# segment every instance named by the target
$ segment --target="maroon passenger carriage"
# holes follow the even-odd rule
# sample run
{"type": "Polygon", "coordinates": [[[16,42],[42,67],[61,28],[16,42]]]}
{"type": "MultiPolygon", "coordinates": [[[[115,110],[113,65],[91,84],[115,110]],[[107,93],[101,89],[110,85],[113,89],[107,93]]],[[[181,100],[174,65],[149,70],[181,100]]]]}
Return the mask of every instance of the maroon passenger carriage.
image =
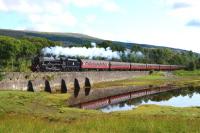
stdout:
{"type": "Polygon", "coordinates": [[[171,68],[169,69],[174,70],[179,70],[184,68],[184,66],[171,65],[170,66],[171,68]]]}
{"type": "Polygon", "coordinates": [[[160,65],[160,70],[172,70],[171,67],[171,65],[160,65]]]}
{"type": "Polygon", "coordinates": [[[84,70],[114,70],[112,71],[117,70],[123,70],[140,71],[147,71],[154,70],[158,71],[161,70],[165,71],[176,70],[184,68],[183,66],[177,65],[166,65],[154,64],[150,64],[134,63],[122,62],[106,61],[94,60],[82,59],[81,62],[81,69],[84,70]]]}
{"type": "MultiPolygon", "coordinates": [[[[147,66],[146,70],[160,70],[160,65],[158,64],[149,64],[145,65],[147,66]]],[[[170,70],[170,69],[169,68],[169,70],[170,70]]]]}
{"type": "Polygon", "coordinates": [[[110,70],[130,70],[131,66],[130,63],[122,62],[110,62],[110,70]]]}
{"type": "Polygon", "coordinates": [[[136,63],[131,63],[131,70],[135,71],[139,70],[138,71],[146,70],[146,64],[136,63]]]}
{"type": "Polygon", "coordinates": [[[81,62],[81,69],[84,70],[82,69],[91,70],[91,69],[94,70],[108,70],[109,68],[109,61],[105,61],[93,60],[82,59],[81,62]]]}

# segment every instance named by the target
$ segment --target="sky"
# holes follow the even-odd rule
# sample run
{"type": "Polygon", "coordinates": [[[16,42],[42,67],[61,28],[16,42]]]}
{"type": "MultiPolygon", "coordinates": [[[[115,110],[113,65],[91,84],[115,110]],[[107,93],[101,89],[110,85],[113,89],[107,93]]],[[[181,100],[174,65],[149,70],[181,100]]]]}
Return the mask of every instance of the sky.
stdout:
{"type": "Polygon", "coordinates": [[[86,34],[95,37],[111,40],[127,42],[141,43],[185,49],[200,53],[200,0],[0,0],[0,28],[3,29],[28,30],[34,31],[53,32],[69,32],[86,34]]]}

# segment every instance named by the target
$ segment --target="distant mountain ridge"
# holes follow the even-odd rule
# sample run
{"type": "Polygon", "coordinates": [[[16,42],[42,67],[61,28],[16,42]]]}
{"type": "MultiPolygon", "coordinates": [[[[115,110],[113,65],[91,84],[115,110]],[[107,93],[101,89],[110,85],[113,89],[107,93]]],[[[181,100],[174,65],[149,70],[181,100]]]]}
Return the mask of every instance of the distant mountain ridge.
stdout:
{"type": "MultiPolygon", "coordinates": [[[[76,44],[81,46],[81,45],[92,42],[99,43],[104,42],[102,41],[106,41],[105,40],[97,38],[82,34],[76,33],[67,33],[49,32],[44,32],[28,31],[16,30],[0,29],[0,35],[5,36],[9,36],[17,38],[26,37],[40,37],[48,39],[52,41],[56,41],[63,42],[65,46],[73,45],[76,44]]],[[[131,43],[115,41],[111,41],[114,43],[122,45],[126,47],[126,48],[130,48],[134,45],[139,45],[144,48],[166,48],[168,47],[157,46],[146,44],[131,43]]],[[[186,50],[176,49],[170,48],[176,51],[184,51],[186,50]]]]}

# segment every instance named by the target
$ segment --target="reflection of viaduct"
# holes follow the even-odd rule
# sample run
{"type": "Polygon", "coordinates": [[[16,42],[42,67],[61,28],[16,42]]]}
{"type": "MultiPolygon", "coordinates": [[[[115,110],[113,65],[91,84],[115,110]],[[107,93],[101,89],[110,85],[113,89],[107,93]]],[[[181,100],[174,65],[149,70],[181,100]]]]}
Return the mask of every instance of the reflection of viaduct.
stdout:
{"type": "Polygon", "coordinates": [[[67,72],[40,73],[5,73],[4,81],[0,81],[0,90],[22,90],[27,91],[25,90],[33,91],[37,91],[35,92],[41,91],[54,92],[59,91],[62,93],[66,93],[67,91],[71,91],[76,88],[85,88],[85,94],[87,95],[88,89],[87,91],[88,86],[90,86],[94,83],[108,81],[118,80],[137,77],[138,76],[147,75],[148,73],[149,72],[137,71],[91,71],[87,72],[67,72]]]}

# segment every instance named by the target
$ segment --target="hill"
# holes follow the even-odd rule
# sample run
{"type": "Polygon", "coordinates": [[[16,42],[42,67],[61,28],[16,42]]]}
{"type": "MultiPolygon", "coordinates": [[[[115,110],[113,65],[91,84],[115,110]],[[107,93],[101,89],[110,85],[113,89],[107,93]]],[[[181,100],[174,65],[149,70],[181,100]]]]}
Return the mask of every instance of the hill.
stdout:
{"type": "Polygon", "coordinates": [[[105,40],[81,34],[73,33],[53,33],[39,32],[27,31],[5,30],[0,30],[0,71],[18,71],[22,72],[26,71],[30,71],[30,68],[33,57],[37,55],[44,54],[41,50],[44,48],[56,46],[65,45],[65,46],[78,45],[88,47],[91,42],[96,42],[98,47],[105,49],[95,49],[96,51],[89,49],[85,52],[83,52],[84,49],[79,48],[72,52],[72,51],[66,53],[66,49],[71,50],[67,48],[56,49],[55,47],[50,52],[50,53],[46,51],[45,54],[50,55],[54,55],[61,56],[65,55],[71,57],[79,57],[90,58],[92,53],[92,59],[99,60],[97,59],[103,60],[108,59],[117,61],[128,62],[142,63],[159,64],[174,64],[187,66],[187,68],[192,70],[196,68],[200,68],[200,55],[194,53],[190,51],[185,51],[178,49],[166,49],[163,47],[156,46],[143,44],[138,44],[142,47],[131,47],[137,44],[135,43],[128,43],[113,41],[105,41],[105,40]],[[127,50],[124,48],[131,48],[132,52],[123,52],[127,50]],[[81,52],[85,53],[89,53],[90,57],[86,54],[82,55],[81,52]],[[63,41],[63,44],[59,43],[63,41]],[[108,46],[110,49],[106,49],[108,46]],[[107,51],[107,54],[103,53],[107,51]],[[104,50],[102,54],[100,53],[104,50]],[[71,52],[74,54],[69,54],[71,52]],[[52,53],[53,50],[55,53],[52,53]],[[65,50],[65,54],[63,53],[65,50]]]}
{"type": "MultiPolygon", "coordinates": [[[[105,40],[97,38],[82,34],[76,33],[67,33],[47,32],[42,32],[28,31],[10,30],[4,29],[0,29],[0,35],[9,36],[17,38],[26,37],[39,37],[46,38],[52,41],[56,41],[63,42],[65,46],[74,45],[74,44],[81,45],[92,42],[100,43],[104,41],[106,41],[105,40]]],[[[138,46],[138,43],[131,43],[115,41],[112,41],[113,43],[122,45],[126,47],[127,48],[131,48],[132,46],[137,44],[138,46]]],[[[164,48],[160,46],[156,46],[147,44],[139,44],[141,47],[146,48],[164,48]]],[[[179,51],[183,51],[179,49],[174,49],[172,50],[179,51]]]]}

